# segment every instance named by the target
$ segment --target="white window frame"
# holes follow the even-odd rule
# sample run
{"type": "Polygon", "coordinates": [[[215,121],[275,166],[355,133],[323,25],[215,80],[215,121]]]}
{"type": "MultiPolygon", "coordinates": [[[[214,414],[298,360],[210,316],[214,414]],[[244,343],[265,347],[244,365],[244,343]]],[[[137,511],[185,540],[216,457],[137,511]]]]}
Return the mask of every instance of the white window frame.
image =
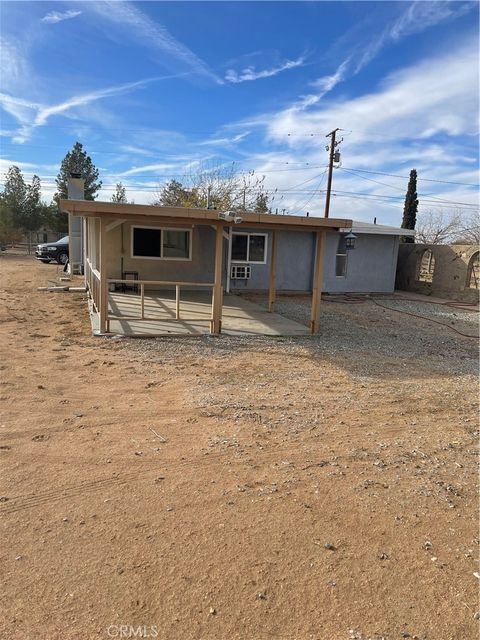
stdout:
{"type": "Polygon", "coordinates": [[[233,247],[233,236],[238,236],[242,235],[247,236],[247,260],[242,260],[234,259],[231,255],[231,260],[232,264],[267,264],[268,254],[268,233],[244,232],[232,232],[232,243],[230,249],[230,253],[232,253],[233,247]],[[250,236],[262,236],[265,238],[265,242],[264,246],[265,248],[263,261],[257,261],[249,260],[249,251],[250,247],[249,240],[250,236]]]}
{"type": "Polygon", "coordinates": [[[338,247],[340,243],[341,237],[338,240],[337,244],[337,248],[335,256],[335,277],[337,278],[341,278],[345,279],[347,277],[348,269],[348,252],[349,251],[345,250],[345,253],[343,253],[338,252],[338,247]],[[345,265],[344,274],[342,275],[337,275],[337,258],[338,256],[345,257],[345,265]]]}
{"type": "Polygon", "coordinates": [[[191,228],[171,227],[156,227],[145,225],[131,225],[131,258],[134,259],[176,261],[192,261],[192,241],[193,233],[191,228]],[[141,229],[149,229],[151,230],[160,231],[160,256],[140,256],[134,254],[134,230],[138,228],[141,229]],[[183,231],[189,233],[189,255],[187,258],[177,257],[163,257],[163,231],[183,231]]]}

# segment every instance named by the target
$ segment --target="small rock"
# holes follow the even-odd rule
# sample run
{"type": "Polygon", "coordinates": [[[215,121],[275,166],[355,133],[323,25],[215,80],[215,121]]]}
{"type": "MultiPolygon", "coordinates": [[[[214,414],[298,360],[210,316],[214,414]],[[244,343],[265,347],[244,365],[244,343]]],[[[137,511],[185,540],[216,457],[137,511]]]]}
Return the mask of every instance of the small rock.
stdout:
{"type": "Polygon", "coordinates": [[[141,451],[137,451],[136,450],[135,455],[140,456],[144,455],[143,454],[143,452],[141,451]]]}
{"type": "Polygon", "coordinates": [[[68,522],[69,521],[67,517],[65,517],[61,520],[64,522],[68,522]]]}
{"type": "Polygon", "coordinates": [[[389,556],[387,554],[383,553],[382,552],[379,556],[380,561],[381,560],[385,560],[389,558],[389,556]]]}
{"type": "Polygon", "coordinates": [[[155,483],[159,483],[165,479],[165,477],[163,476],[159,476],[155,479],[155,483]]]}
{"type": "Polygon", "coordinates": [[[10,499],[6,496],[0,496],[0,502],[6,502],[10,499]]]}
{"type": "Polygon", "coordinates": [[[429,550],[432,549],[433,545],[429,540],[428,540],[423,543],[423,547],[425,550],[429,550]]]}
{"type": "Polygon", "coordinates": [[[42,385],[40,384],[36,386],[38,387],[37,388],[41,390],[43,390],[46,388],[42,385]]]}
{"type": "Polygon", "coordinates": [[[473,617],[475,621],[476,620],[480,620],[480,611],[479,611],[475,613],[473,617]]]}
{"type": "Polygon", "coordinates": [[[215,608],[211,607],[210,606],[209,613],[212,615],[216,615],[217,612],[215,608]]]}
{"type": "Polygon", "coordinates": [[[15,557],[16,562],[17,561],[23,559],[23,556],[21,555],[19,555],[15,557]]]}
{"type": "Polygon", "coordinates": [[[257,594],[257,598],[262,600],[266,600],[267,599],[267,595],[266,591],[262,591],[264,592],[260,592],[257,594]]]}
{"type": "Polygon", "coordinates": [[[170,512],[174,510],[173,509],[172,507],[168,507],[167,506],[166,511],[170,512]]]}
{"type": "Polygon", "coordinates": [[[328,542],[324,544],[324,547],[325,549],[335,551],[336,549],[336,548],[332,543],[328,542]]]}

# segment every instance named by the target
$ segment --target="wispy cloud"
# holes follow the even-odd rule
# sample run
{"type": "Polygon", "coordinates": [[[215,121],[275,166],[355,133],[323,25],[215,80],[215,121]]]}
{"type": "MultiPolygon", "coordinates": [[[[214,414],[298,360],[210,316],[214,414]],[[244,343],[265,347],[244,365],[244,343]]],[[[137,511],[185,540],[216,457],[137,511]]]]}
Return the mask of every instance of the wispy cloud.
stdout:
{"type": "Polygon", "coordinates": [[[41,20],[42,22],[51,24],[55,24],[65,20],[72,19],[81,15],[81,11],[68,10],[64,12],[53,11],[46,14],[41,20]]]}
{"type": "Polygon", "coordinates": [[[150,78],[134,82],[126,83],[73,96],[62,102],[52,105],[43,105],[5,94],[0,94],[0,106],[14,117],[23,126],[16,132],[13,142],[22,143],[28,140],[33,130],[38,127],[45,125],[52,116],[64,114],[74,108],[88,105],[102,99],[125,94],[145,86],[150,83],[172,77],[167,75],[166,77],[150,78]]]}
{"type": "Polygon", "coordinates": [[[164,170],[172,169],[176,167],[176,164],[166,163],[154,163],[132,168],[120,174],[123,177],[131,176],[133,175],[149,173],[153,173],[164,170]]]}
{"type": "MultiPolygon", "coordinates": [[[[377,91],[350,99],[338,100],[333,104],[313,108],[302,113],[294,112],[290,108],[280,111],[276,116],[269,114],[262,116],[271,136],[284,138],[287,132],[309,133],[319,131],[328,131],[338,125],[352,130],[363,139],[381,134],[383,139],[429,138],[439,133],[454,136],[472,132],[472,115],[478,111],[478,63],[476,39],[470,39],[454,50],[393,73],[388,76],[377,91]]],[[[291,138],[291,144],[298,144],[298,138],[291,138]]]]}
{"type": "Polygon", "coordinates": [[[215,138],[203,141],[197,144],[201,146],[211,145],[213,146],[222,145],[229,145],[237,143],[241,141],[251,133],[247,131],[231,137],[215,138]]]}
{"type": "Polygon", "coordinates": [[[413,34],[422,32],[446,20],[457,18],[467,13],[475,7],[476,3],[471,1],[459,2],[455,0],[442,2],[419,0],[414,0],[402,13],[397,19],[390,24],[378,35],[369,39],[368,44],[356,53],[357,64],[354,72],[358,73],[377,56],[384,47],[390,43],[396,43],[413,34]]]}
{"type": "Polygon", "coordinates": [[[223,84],[222,79],[217,76],[206,63],[185,45],[175,38],[163,25],[156,22],[144,13],[132,3],[127,1],[110,1],[103,2],[92,2],[87,5],[90,10],[94,11],[105,20],[121,29],[127,39],[133,39],[142,45],[162,54],[162,58],[157,62],[176,71],[180,70],[187,70],[191,73],[208,79],[218,84],[223,84]]]}
{"type": "Polygon", "coordinates": [[[402,38],[425,30],[447,19],[455,18],[465,14],[474,8],[476,3],[472,2],[443,2],[423,1],[415,0],[406,10],[391,27],[389,31],[389,35],[392,40],[396,41],[402,38]]]}
{"type": "Polygon", "coordinates": [[[247,81],[253,81],[259,79],[271,77],[275,76],[284,71],[294,68],[302,66],[306,60],[303,56],[295,60],[288,60],[279,66],[270,69],[258,70],[258,71],[252,66],[245,68],[240,72],[230,69],[226,72],[225,81],[232,83],[241,83],[247,81]]]}

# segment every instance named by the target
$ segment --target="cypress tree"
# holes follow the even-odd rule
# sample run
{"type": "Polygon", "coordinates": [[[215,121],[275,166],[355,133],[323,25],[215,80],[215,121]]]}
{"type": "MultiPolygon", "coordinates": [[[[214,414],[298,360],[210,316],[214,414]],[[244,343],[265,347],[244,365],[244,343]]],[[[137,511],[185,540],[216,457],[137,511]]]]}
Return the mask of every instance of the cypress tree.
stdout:
{"type": "MultiPolygon", "coordinates": [[[[411,169],[410,176],[405,201],[401,228],[414,230],[416,223],[418,206],[417,189],[417,174],[416,169],[411,169]]],[[[409,237],[402,237],[402,242],[413,243],[415,238],[409,237]]]]}
{"type": "Polygon", "coordinates": [[[59,173],[56,179],[57,189],[54,199],[57,203],[61,199],[67,199],[67,183],[70,173],[79,173],[84,180],[85,184],[84,196],[86,200],[94,200],[98,191],[102,187],[102,182],[98,180],[99,172],[93,163],[91,159],[84,150],[82,143],[76,142],[71,150],[66,155],[61,164],[59,173]]]}

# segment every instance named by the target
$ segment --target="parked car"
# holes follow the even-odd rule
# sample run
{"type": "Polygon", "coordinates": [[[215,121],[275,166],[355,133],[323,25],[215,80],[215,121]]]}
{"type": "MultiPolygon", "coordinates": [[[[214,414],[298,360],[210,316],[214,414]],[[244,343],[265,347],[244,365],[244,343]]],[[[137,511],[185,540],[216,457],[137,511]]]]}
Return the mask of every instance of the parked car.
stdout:
{"type": "Polygon", "coordinates": [[[65,264],[69,259],[69,237],[66,236],[55,242],[38,244],[34,256],[43,263],[48,263],[55,260],[59,264],[65,264]]]}

